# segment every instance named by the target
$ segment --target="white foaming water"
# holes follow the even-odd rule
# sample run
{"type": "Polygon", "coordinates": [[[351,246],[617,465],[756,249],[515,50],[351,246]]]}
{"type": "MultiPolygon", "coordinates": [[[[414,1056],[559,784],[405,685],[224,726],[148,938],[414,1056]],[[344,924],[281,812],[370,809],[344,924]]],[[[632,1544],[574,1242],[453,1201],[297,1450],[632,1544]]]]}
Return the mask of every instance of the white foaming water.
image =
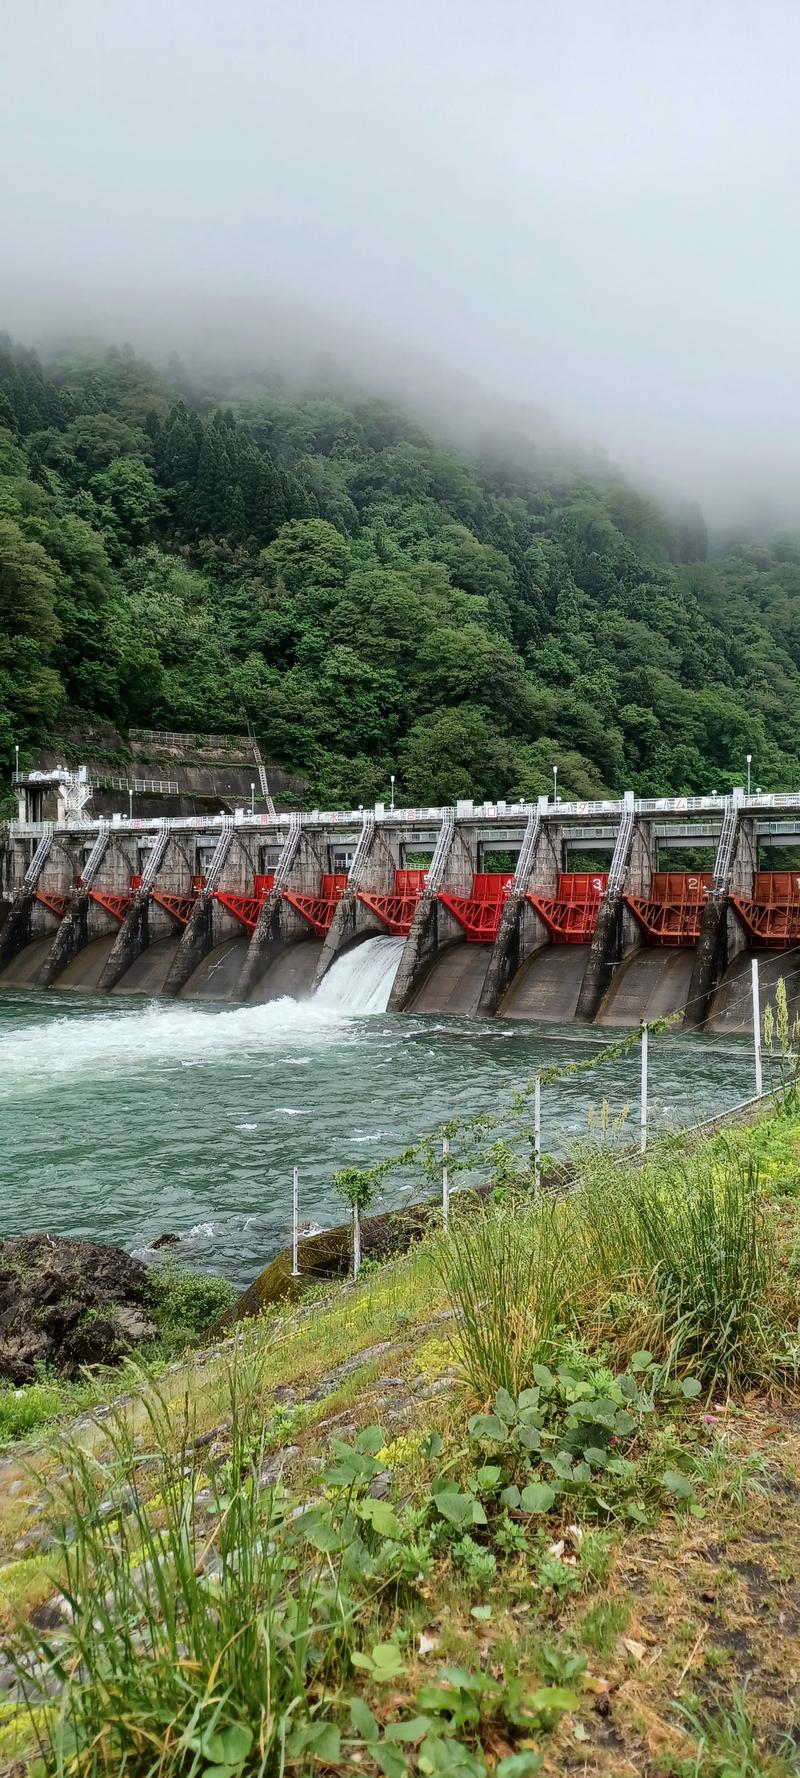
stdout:
{"type": "Polygon", "coordinates": [[[380,1013],[386,1010],[404,946],[405,939],[376,936],[353,947],[335,960],[314,997],[313,1004],[330,1008],[341,1014],[352,1016],[380,1013]]]}
{"type": "Polygon", "coordinates": [[[20,1027],[4,1048],[0,1090],[17,1091],[25,1081],[40,1091],[43,1079],[50,1083],[85,1073],[112,1074],[154,1064],[193,1067],[235,1056],[316,1044],[324,1046],[335,1040],[342,1022],[334,1007],[285,998],[255,1006],[219,1010],[169,1001],[147,1003],[139,1009],[111,1007],[78,1018],[73,1014],[20,1027]]]}

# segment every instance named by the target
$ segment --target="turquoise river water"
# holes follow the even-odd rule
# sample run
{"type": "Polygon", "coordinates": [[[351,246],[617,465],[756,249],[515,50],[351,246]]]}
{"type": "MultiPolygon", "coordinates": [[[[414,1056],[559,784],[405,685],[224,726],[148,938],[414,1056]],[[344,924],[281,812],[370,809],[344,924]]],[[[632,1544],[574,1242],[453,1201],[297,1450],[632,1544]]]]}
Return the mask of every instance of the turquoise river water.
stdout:
{"type": "MultiPolygon", "coordinates": [[[[582,1059],[605,1046],[608,1036],[588,1028],[389,1016],[383,1009],[399,954],[399,941],[375,940],[335,965],[322,992],[314,1000],[236,1007],[61,994],[3,993],[0,998],[0,1233],[45,1231],[116,1242],[147,1257],[152,1239],[167,1230],[181,1236],[176,1256],[190,1265],[223,1273],[244,1286],[288,1238],[292,1165],[300,1169],[301,1217],[322,1228],[343,1218],[329,1181],[336,1167],[365,1164],[397,1150],[447,1119],[483,1109],[497,1111],[539,1066],[582,1059]]],[[[650,1088],[656,1125],[686,1125],[738,1103],[753,1092],[752,1046],[746,1040],[665,1035],[651,1041],[650,1088]]],[[[639,1058],[638,1051],[591,1074],[570,1077],[543,1091],[543,1147],[559,1154],[588,1129],[589,1109],[607,1101],[612,1116],[638,1116],[639,1058]]],[[[403,1200],[422,1180],[388,1184],[381,1206],[403,1200]]]]}

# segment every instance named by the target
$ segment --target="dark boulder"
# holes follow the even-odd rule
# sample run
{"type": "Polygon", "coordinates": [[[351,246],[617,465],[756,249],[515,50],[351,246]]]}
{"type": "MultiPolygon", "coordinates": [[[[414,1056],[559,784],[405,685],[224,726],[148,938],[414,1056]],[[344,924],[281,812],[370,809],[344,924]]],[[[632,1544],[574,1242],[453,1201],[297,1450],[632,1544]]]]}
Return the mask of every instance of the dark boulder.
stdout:
{"type": "Polygon", "coordinates": [[[148,1268],[115,1246],[37,1233],[0,1240],[0,1378],[18,1386],[35,1380],[40,1366],[46,1366],[66,1378],[75,1378],[85,1366],[115,1363],[157,1332],[148,1313],[148,1268]]]}

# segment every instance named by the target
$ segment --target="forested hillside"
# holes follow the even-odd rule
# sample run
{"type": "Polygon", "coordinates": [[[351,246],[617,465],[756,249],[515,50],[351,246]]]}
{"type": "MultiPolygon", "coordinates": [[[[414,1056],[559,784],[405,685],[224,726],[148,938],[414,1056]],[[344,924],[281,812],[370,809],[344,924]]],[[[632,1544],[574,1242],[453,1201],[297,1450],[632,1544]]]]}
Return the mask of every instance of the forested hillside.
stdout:
{"type": "Polygon", "coordinates": [[[763,786],[796,784],[800,765],[800,543],[750,542],[709,560],[699,513],[667,514],[608,470],[548,465],[533,445],[488,443],[468,457],[443,446],[396,406],[374,399],[240,387],[219,398],[190,382],[177,360],[163,376],[128,350],[44,368],[34,354],[0,341],[0,770],[7,776],[16,740],[24,758],[63,720],[101,717],[126,725],[238,731],[249,717],[269,755],[307,774],[315,802],[347,806],[384,795],[393,771],[402,800],[444,802],[461,795],[533,795],[549,787],[554,762],[564,794],[698,792],[742,782],[748,751],[763,786]]]}

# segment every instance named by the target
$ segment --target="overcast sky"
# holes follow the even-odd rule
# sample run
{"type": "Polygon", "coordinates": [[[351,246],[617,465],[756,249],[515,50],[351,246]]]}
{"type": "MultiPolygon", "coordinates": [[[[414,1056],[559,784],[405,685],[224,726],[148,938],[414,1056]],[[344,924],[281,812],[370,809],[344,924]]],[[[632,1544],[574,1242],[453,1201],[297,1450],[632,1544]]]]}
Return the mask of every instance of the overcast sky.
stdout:
{"type": "Polygon", "coordinates": [[[233,333],[240,304],[268,299],[314,312],[335,343],[340,322],[453,366],[506,396],[547,406],[560,424],[732,511],[751,493],[791,500],[800,488],[800,9],[794,0],[384,0],[4,0],[0,81],[1,218],[6,320],[19,335],[86,311],[111,315],[137,344],[137,318],[165,315],[170,346],[208,302],[229,305],[233,333]]]}

